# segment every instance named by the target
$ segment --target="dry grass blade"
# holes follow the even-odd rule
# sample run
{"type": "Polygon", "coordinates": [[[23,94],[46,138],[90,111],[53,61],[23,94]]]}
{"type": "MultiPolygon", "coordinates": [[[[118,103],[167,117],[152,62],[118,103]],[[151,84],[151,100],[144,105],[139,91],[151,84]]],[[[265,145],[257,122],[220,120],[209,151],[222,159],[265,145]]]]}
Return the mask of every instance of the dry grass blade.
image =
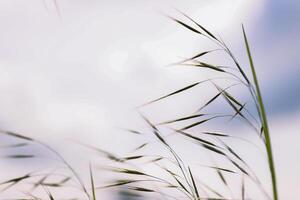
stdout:
{"type": "Polygon", "coordinates": [[[247,175],[250,176],[249,173],[236,162],[230,158],[228,157],[226,158],[236,167],[242,172],[247,175]]]}
{"type": "Polygon", "coordinates": [[[189,30],[191,30],[191,31],[201,35],[202,33],[196,29],[179,20],[169,16],[166,17],[168,17],[172,20],[176,22],[189,30]]]}
{"type": "Polygon", "coordinates": [[[29,137],[25,136],[15,133],[7,131],[1,131],[0,133],[5,134],[9,136],[10,136],[21,139],[30,141],[34,141],[35,140],[29,137]]]}
{"type": "Polygon", "coordinates": [[[183,60],[177,63],[174,64],[176,65],[186,63],[188,61],[194,60],[203,56],[214,51],[215,51],[217,50],[213,50],[209,51],[205,51],[197,54],[196,55],[189,58],[183,60]]]}
{"type": "Polygon", "coordinates": [[[55,200],[53,196],[49,190],[47,188],[43,187],[47,194],[49,199],[51,200],[55,200]]]}
{"type": "Polygon", "coordinates": [[[217,66],[202,62],[198,62],[193,64],[184,63],[180,65],[186,66],[197,67],[202,68],[206,68],[214,70],[220,72],[227,72],[221,68],[222,67],[217,66]]]}
{"type": "Polygon", "coordinates": [[[218,175],[222,181],[226,186],[228,186],[227,183],[227,182],[222,172],[220,171],[222,170],[216,169],[216,171],[218,175]]]}
{"type": "Polygon", "coordinates": [[[196,197],[197,200],[200,200],[201,199],[199,194],[197,186],[193,175],[190,169],[190,167],[188,167],[189,174],[192,181],[193,186],[196,197]]]}
{"type": "Polygon", "coordinates": [[[37,157],[35,155],[27,154],[16,154],[14,155],[8,155],[4,156],[5,158],[16,159],[24,159],[37,157]]]}
{"type": "Polygon", "coordinates": [[[207,102],[200,108],[196,111],[198,112],[205,108],[206,107],[218,98],[221,94],[221,92],[220,92],[217,94],[207,102]]]}
{"type": "Polygon", "coordinates": [[[250,119],[249,119],[241,112],[243,109],[243,105],[239,103],[236,105],[237,100],[231,100],[234,99],[231,95],[231,97],[226,94],[227,93],[222,92],[223,89],[218,86],[219,85],[214,84],[217,89],[219,90],[226,101],[235,112],[234,116],[233,114],[231,118],[232,119],[234,118],[232,117],[240,116],[253,130],[257,133],[259,133],[259,131],[257,127],[252,123],[250,119]],[[237,106],[242,105],[239,107],[237,106]]]}
{"type": "Polygon", "coordinates": [[[4,191],[8,189],[22,181],[26,179],[32,178],[31,177],[31,173],[29,173],[23,176],[19,177],[18,177],[5,181],[1,183],[0,184],[0,185],[4,185],[9,184],[4,188],[0,190],[3,191],[4,191]]]}
{"type": "Polygon", "coordinates": [[[153,159],[147,162],[150,163],[154,163],[159,161],[165,158],[162,157],[158,157],[158,158],[153,159]]]}
{"type": "Polygon", "coordinates": [[[34,191],[38,186],[43,185],[44,181],[52,174],[48,173],[50,174],[47,174],[39,179],[38,181],[34,183],[31,189],[31,191],[34,191]]]}
{"type": "Polygon", "coordinates": [[[219,115],[215,116],[199,121],[191,124],[180,129],[182,131],[184,131],[200,125],[211,120],[218,118],[228,117],[230,115],[219,115]]]}
{"type": "Polygon", "coordinates": [[[1,145],[0,148],[13,148],[24,147],[29,145],[31,144],[27,143],[23,142],[24,143],[19,143],[7,145],[1,145]]]}
{"type": "Polygon", "coordinates": [[[144,116],[141,114],[142,117],[152,129],[154,131],[152,131],[157,138],[164,144],[169,147],[169,145],[167,143],[160,134],[158,130],[155,125],[150,122],[150,120],[149,120],[144,116]]]}
{"type": "Polygon", "coordinates": [[[157,192],[155,190],[149,189],[142,187],[129,187],[130,190],[132,190],[140,192],[157,192]]]}
{"type": "Polygon", "coordinates": [[[200,132],[203,134],[215,136],[220,137],[231,137],[229,135],[221,133],[213,132],[200,132]]]}
{"type": "Polygon", "coordinates": [[[221,171],[231,173],[237,173],[235,171],[228,169],[214,166],[206,166],[206,167],[221,171]]]}
{"type": "Polygon", "coordinates": [[[223,89],[222,89],[215,84],[214,84],[216,88],[217,88],[219,92],[208,101],[200,108],[196,111],[198,112],[201,111],[203,109],[213,102],[221,95],[225,93],[225,94],[229,93],[225,91],[237,85],[239,84],[234,84],[227,87],[223,89]]]}
{"type": "Polygon", "coordinates": [[[239,153],[237,153],[230,147],[225,143],[223,141],[223,144],[230,153],[239,160],[246,165],[248,164],[243,160],[245,159],[240,158],[242,157],[237,154],[239,153]]]}
{"type": "Polygon", "coordinates": [[[148,143],[144,143],[140,145],[133,150],[134,151],[140,150],[141,149],[148,145],[148,143]]]}
{"type": "Polygon", "coordinates": [[[233,102],[239,106],[242,107],[244,104],[241,103],[235,98],[226,90],[223,90],[224,95],[233,102]]]}
{"type": "Polygon", "coordinates": [[[245,107],[246,103],[242,105],[238,110],[239,111],[235,111],[237,112],[232,116],[230,120],[232,120],[238,115],[243,115],[241,113],[245,107]]]}
{"type": "Polygon", "coordinates": [[[49,187],[54,187],[59,188],[64,186],[62,185],[70,180],[72,179],[69,177],[66,178],[58,182],[52,182],[54,183],[47,182],[43,182],[42,185],[49,187]]]}
{"type": "Polygon", "coordinates": [[[190,20],[201,29],[212,38],[216,40],[217,41],[219,41],[213,34],[201,25],[186,14],[180,11],[179,10],[180,13],[190,20]]]}
{"type": "Polygon", "coordinates": [[[95,151],[103,155],[109,159],[115,161],[119,162],[123,162],[124,160],[121,158],[120,158],[117,156],[111,153],[96,147],[89,145],[78,142],[77,143],[79,144],[95,151]]]}
{"type": "MultiPolygon", "coordinates": [[[[108,185],[107,185],[103,187],[100,188],[107,188],[120,186],[129,184],[134,183],[139,181],[137,180],[119,180],[115,181],[115,183],[108,185]]],[[[99,187],[98,189],[100,189],[99,187]]]]}
{"type": "Polygon", "coordinates": [[[182,131],[187,130],[199,125],[204,123],[210,120],[211,119],[212,119],[214,118],[209,118],[209,119],[205,119],[194,123],[184,127],[180,129],[182,131]]]}
{"type": "Polygon", "coordinates": [[[142,132],[136,130],[130,129],[123,129],[123,130],[134,134],[141,135],[142,135],[142,132]]]}
{"type": "Polygon", "coordinates": [[[208,150],[209,150],[218,154],[223,155],[221,156],[226,156],[226,154],[222,151],[212,146],[204,144],[201,145],[208,150]]]}
{"type": "Polygon", "coordinates": [[[217,147],[216,146],[216,145],[211,142],[208,141],[192,135],[185,132],[181,130],[174,130],[178,133],[180,133],[180,134],[195,140],[201,143],[201,144],[205,144],[209,145],[217,147]]]}
{"type": "Polygon", "coordinates": [[[136,155],[138,156],[131,156],[121,158],[124,160],[135,160],[145,157],[141,155],[136,155]]]}
{"type": "Polygon", "coordinates": [[[175,91],[171,93],[156,99],[149,102],[141,106],[145,106],[161,100],[169,97],[180,93],[192,88],[198,85],[204,81],[200,81],[202,82],[197,82],[192,84],[180,89],[175,91]]]}
{"type": "Polygon", "coordinates": [[[185,187],[183,183],[180,182],[182,181],[179,181],[179,179],[177,177],[173,176],[176,181],[182,189],[185,189],[183,190],[187,192],[187,194],[192,195],[190,191],[188,190],[186,186],[185,187]]]}
{"type": "Polygon", "coordinates": [[[189,116],[176,119],[167,121],[165,122],[160,123],[157,125],[164,125],[177,122],[182,121],[183,121],[196,118],[204,116],[206,114],[197,114],[195,115],[191,115],[189,116]]]}
{"type": "Polygon", "coordinates": [[[134,175],[145,176],[150,176],[142,172],[135,170],[122,168],[120,169],[113,169],[113,171],[120,173],[122,173],[134,175]]]}

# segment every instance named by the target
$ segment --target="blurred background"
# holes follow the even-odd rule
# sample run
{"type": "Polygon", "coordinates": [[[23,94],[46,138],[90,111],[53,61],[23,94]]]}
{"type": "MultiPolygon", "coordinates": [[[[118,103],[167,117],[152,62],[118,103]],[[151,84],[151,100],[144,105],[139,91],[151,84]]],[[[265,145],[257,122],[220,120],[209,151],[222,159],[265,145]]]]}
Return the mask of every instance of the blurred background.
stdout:
{"type": "MultiPolygon", "coordinates": [[[[165,17],[164,14],[176,17],[180,15],[176,9],[183,11],[224,39],[247,69],[247,59],[242,36],[241,23],[245,26],[252,49],[255,64],[269,118],[281,199],[296,199],[300,194],[298,188],[300,184],[300,159],[297,155],[300,150],[299,142],[300,118],[300,59],[298,54],[300,49],[300,2],[293,0],[188,0],[156,0],[152,1],[140,0],[83,0],[1,0],[0,7],[0,129],[12,131],[36,138],[51,145],[84,174],[88,171],[88,163],[93,158],[86,156],[85,148],[74,143],[75,140],[120,154],[133,148],[141,142],[122,132],[120,128],[143,128],[144,124],[135,107],[189,84],[204,79],[209,75],[203,71],[195,73],[195,70],[167,67],[170,64],[211,47],[209,43],[165,17]]],[[[212,95],[211,88],[205,87],[198,93],[141,109],[143,113],[156,122],[195,111],[204,95],[212,95]]],[[[5,159],[0,162],[1,180],[25,170],[50,164],[55,161],[43,159],[22,163],[5,159]]],[[[117,199],[117,192],[99,191],[104,199],[117,199]]],[[[267,167],[263,160],[257,159],[257,166],[267,178],[267,167]]],[[[235,127],[236,131],[252,137],[250,131],[242,127],[235,127]]],[[[176,142],[179,149],[189,149],[189,144],[176,142]]],[[[14,197],[16,191],[5,194],[4,198],[14,197]]],[[[104,172],[100,172],[99,179],[107,178],[104,172]]],[[[252,159],[256,159],[255,153],[248,152],[252,159]]],[[[1,145],[7,144],[8,139],[2,139],[1,145]]],[[[30,149],[32,151],[43,154],[42,150],[30,149]]],[[[248,151],[244,144],[237,147],[248,151]]]]}

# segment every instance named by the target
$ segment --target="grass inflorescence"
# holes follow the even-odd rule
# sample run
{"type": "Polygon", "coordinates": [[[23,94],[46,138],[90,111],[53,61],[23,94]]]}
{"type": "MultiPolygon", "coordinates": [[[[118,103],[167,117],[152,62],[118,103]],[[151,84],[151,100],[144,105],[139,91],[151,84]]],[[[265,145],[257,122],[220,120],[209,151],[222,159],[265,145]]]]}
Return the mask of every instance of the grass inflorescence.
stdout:
{"type": "MultiPolygon", "coordinates": [[[[136,147],[127,155],[119,156],[96,147],[85,145],[85,147],[94,150],[111,162],[111,166],[105,168],[119,177],[110,183],[98,186],[94,176],[95,171],[90,163],[89,173],[90,182],[88,186],[76,171],[59,153],[43,142],[15,133],[2,131],[1,134],[21,140],[21,142],[5,146],[1,148],[17,148],[35,144],[42,146],[54,154],[57,159],[64,167],[63,175],[54,182],[49,182],[50,177],[58,175],[57,170],[47,173],[33,172],[1,182],[2,191],[10,189],[22,183],[32,185],[31,189],[23,195],[30,199],[43,199],[34,195],[35,189],[42,187],[48,199],[60,199],[52,194],[48,188],[55,187],[64,190],[68,183],[72,182],[85,196],[81,198],[97,200],[96,190],[118,187],[126,189],[126,195],[138,198],[145,196],[158,199],[220,200],[239,199],[251,199],[252,194],[247,191],[247,181],[253,182],[266,199],[278,200],[278,194],[271,142],[267,119],[258,80],[253,62],[247,37],[244,28],[242,29],[251,72],[251,79],[225,42],[186,14],[180,13],[191,23],[186,23],[176,18],[169,18],[194,34],[208,39],[216,46],[216,50],[207,50],[196,54],[186,59],[179,61],[175,65],[194,67],[200,70],[209,70],[214,73],[225,75],[222,79],[229,80],[231,85],[224,87],[218,84],[218,78],[211,78],[195,82],[146,103],[142,105],[139,109],[182,94],[203,84],[211,84],[218,92],[210,98],[193,113],[161,122],[154,123],[144,115],[140,113],[153,136],[166,152],[150,154],[142,153],[144,149],[153,146],[153,142],[145,142],[136,147]],[[242,140],[247,139],[221,131],[203,130],[195,134],[194,130],[215,120],[222,120],[226,123],[236,120],[247,125],[259,137],[260,141],[265,147],[265,153],[268,162],[272,186],[272,198],[252,167],[238,150],[227,141],[242,140]],[[201,149],[212,157],[212,164],[200,166],[214,171],[218,181],[224,186],[220,192],[218,187],[211,186],[204,180],[199,178],[194,166],[186,162],[169,140],[170,135],[179,136],[201,147],[201,149]],[[220,51],[224,52],[223,56],[230,59],[232,63],[231,67],[213,64],[201,59],[206,56],[220,51]],[[204,113],[211,105],[223,98],[223,107],[228,106],[230,113],[204,113]],[[230,91],[236,86],[248,92],[251,99],[247,102],[242,101],[230,91]],[[240,187],[231,184],[231,175],[240,176],[240,187]],[[145,169],[149,165],[158,170],[158,174],[145,169]],[[163,133],[163,128],[167,128],[171,132],[169,136],[163,133]],[[256,109],[255,113],[247,106],[252,103],[256,109]],[[224,166],[217,163],[215,157],[223,160],[224,166]]],[[[5,156],[10,159],[33,159],[36,155],[30,154],[16,154],[5,156]]],[[[126,132],[141,136],[145,132],[126,128],[126,132]]]]}

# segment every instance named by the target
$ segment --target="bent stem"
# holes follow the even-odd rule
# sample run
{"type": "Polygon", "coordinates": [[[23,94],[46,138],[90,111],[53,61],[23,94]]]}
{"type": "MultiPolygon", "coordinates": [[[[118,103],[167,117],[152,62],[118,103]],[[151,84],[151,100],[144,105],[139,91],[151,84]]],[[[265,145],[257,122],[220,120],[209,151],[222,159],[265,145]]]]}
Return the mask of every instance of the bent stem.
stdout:
{"type": "Polygon", "coordinates": [[[257,95],[257,98],[259,106],[259,114],[261,118],[262,124],[262,128],[265,140],[265,144],[268,160],[269,167],[271,175],[272,182],[273,198],[274,200],[278,200],[278,193],[276,179],[276,175],[274,162],[273,157],[271,142],[267,119],[263,102],[262,97],[259,86],[252,58],[249,45],[245,31],[243,26],[242,26],[245,43],[248,56],[252,73],[253,78],[256,91],[257,95]]]}

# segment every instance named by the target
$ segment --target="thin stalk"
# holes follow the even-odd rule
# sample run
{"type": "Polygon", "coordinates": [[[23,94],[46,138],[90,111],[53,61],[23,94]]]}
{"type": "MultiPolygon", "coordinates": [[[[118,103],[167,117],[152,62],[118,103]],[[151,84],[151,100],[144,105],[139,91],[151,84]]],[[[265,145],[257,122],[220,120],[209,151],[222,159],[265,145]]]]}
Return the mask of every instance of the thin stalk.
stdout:
{"type": "Polygon", "coordinates": [[[96,195],[95,190],[94,179],[92,171],[92,167],[90,163],[89,167],[90,175],[91,186],[92,188],[91,187],[92,191],[92,194],[93,200],[96,200],[96,195]]]}
{"type": "Polygon", "coordinates": [[[263,133],[265,138],[265,144],[268,160],[269,167],[271,175],[272,182],[273,196],[274,200],[278,200],[278,193],[276,179],[275,167],[273,157],[273,153],[272,151],[271,140],[268,125],[267,119],[261,93],[260,90],[256,74],[251,54],[250,49],[245,31],[243,26],[242,26],[245,43],[248,56],[252,73],[253,78],[256,90],[258,103],[259,105],[260,111],[259,113],[261,117],[263,129],[263,133]]]}

